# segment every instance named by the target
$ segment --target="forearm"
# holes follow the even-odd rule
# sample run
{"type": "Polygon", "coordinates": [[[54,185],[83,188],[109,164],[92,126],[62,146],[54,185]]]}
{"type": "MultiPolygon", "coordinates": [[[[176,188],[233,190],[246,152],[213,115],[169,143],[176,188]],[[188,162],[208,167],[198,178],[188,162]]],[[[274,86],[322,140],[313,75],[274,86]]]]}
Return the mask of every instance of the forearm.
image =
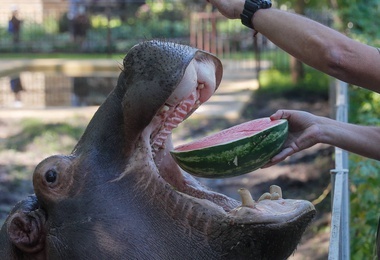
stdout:
{"type": "Polygon", "coordinates": [[[323,117],[319,117],[319,125],[321,134],[320,137],[320,142],[332,145],[338,147],[348,151],[354,153],[373,159],[380,160],[380,127],[367,126],[363,126],[340,122],[327,118],[323,117]]]}
{"type": "MultiPolygon", "coordinates": [[[[323,72],[348,83],[367,88],[380,93],[380,50],[353,40],[338,32],[332,29],[303,16],[280,10],[273,8],[267,9],[260,9],[254,13],[251,21],[254,28],[278,46],[293,56],[305,63],[323,72]]],[[[231,19],[239,19],[244,8],[245,0],[207,0],[216,6],[222,14],[231,19]]]]}
{"type": "Polygon", "coordinates": [[[286,12],[272,8],[273,9],[260,10],[255,13],[252,20],[254,28],[269,39],[275,44],[293,56],[314,67],[323,71],[328,71],[329,64],[320,61],[331,59],[326,55],[334,55],[328,53],[328,50],[333,50],[335,45],[339,42],[344,42],[349,40],[343,35],[321,24],[307,18],[303,16],[292,13],[286,12]],[[320,54],[325,55],[325,57],[321,57],[320,54]]]}
{"type": "Polygon", "coordinates": [[[293,56],[305,63],[317,69],[343,81],[356,85],[361,86],[380,93],[380,54],[376,48],[357,42],[330,28],[303,16],[279,10],[273,8],[259,10],[255,13],[252,20],[254,28],[265,36],[275,44],[293,56]]]}

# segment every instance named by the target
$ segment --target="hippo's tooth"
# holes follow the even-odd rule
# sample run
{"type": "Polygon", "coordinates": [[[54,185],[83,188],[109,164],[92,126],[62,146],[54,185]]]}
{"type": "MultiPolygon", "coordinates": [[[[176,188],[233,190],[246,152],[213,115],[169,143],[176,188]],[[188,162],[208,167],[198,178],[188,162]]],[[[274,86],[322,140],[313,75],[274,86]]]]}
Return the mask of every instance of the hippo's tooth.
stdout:
{"type": "Polygon", "coordinates": [[[179,117],[175,117],[171,118],[171,123],[175,125],[177,127],[179,123],[181,123],[183,120],[183,118],[179,117]]]}
{"type": "Polygon", "coordinates": [[[172,122],[166,122],[165,124],[165,128],[166,127],[170,129],[173,129],[177,127],[179,125],[172,122]]]}
{"type": "Polygon", "coordinates": [[[182,105],[184,110],[186,111],[190,111],[193,105],[193,101],[189,100],[187,100],[183,102],[182,105]]]}
{"type": "Polygon", "coordinates": [[[159,136],[159,137],[155,139],[154,144],[158,144],[159,146],[162,145],[162,144],[164,141],[166,137],[164,136],[159,136]]]}
{"type": "Polygon", "coordinates": [[[163,136],[164,134],[164,138],[166,138],[171,132],[169,129],[165,128],[164,128],[161,133],[163,136]]]}
{"type": "Polygon", "coordinates": [[[279,194],[277,192],[273,192],[272,194],[271,192],[271,200],[277,200],[281,198],[279,194]]]}
{"type": "Polygon", "coordinates": [[[244,188],[240,188],[238,191],[239,195],[240,194],[242,202],[242,207],[249,207],[253,208],[255,204],[255,202],[252,198],[251,194],[248,190],[244,188]]]}
{"type": "Polygon", "coordinates": [[[161,108],[160,113],[164,113],[168,111],[170,109],[169,106],[165,105],[161,108]]]}
{"type": "Polygon", "coordinates": [[[155,141],[152,145],[152,146],[154,149],[154,150],[158,148],[162,145],[162,140],[161,142],[159,141],[155,141]]]}
{"type": "Polygon", "coordinates": [[[279,195],[279,198],[282,198],[282,191],[281,187],[280,187],[276,185],[271,185],[270,188],[270,192],[271,194],[276,193],[279,195]]]}
{"type": "Polygon", "coordinates": [[[202,89],[206,86],[202,83],[198,85],[198,89],[202,89]]]}
{"type": "Polygon", "coordinates": [[[176,114],[178,114],[182,116],[182,117],[186,115],[187,114],[187,110],[186,112],[182,107],[178,107],[176,110],[176,114]]]}
{"type": "Polygon", "coordinates": [[[272,195],[270,193],[266,192],[267,193],[262,194],[258,200],[260,203],[260,201],[268,199],[269,201],[272,197],[272,195]]]}

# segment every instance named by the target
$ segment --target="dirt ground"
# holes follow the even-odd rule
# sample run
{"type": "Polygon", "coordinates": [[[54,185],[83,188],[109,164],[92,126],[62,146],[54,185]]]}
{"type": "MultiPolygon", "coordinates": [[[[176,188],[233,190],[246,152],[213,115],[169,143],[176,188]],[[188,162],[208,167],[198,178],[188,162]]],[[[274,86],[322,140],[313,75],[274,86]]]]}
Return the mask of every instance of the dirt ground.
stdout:
{"type": "MultiPolygon", "coordinates": [[[[261,169],[249,174],[238,177],[220,180],[213,180],[199,179],[206,185],[217,191],[238,199],[237,190],[242,187],[248,188],[255,199],[268,190],[270,185],[275,184],[283,188],[283,198],[300,199],[305,199],[313,202],[317,210],[317,214],[313,222],[304,234],[302,241],[294,255],[288,259],[294,260],[305,259],[327,259],[328,245],[329,241],[330,207],[329,185],[330,181],[330,170],[334,168],[332,157],[333,150],[330,146],[318,145],[312,148],[297,154],[280,164],[266,169],[261,169]]],[[[330,112],[326,96],[314,96],[290,99],[282,97],[271,98],[253,95],[239,120],[229,120],[222,118],[216,118],[201,120],[194,126],[186,123],[180,134],[185,137],[204,134],[210,126],[226,127],[255,118],[268,116],[280,107],[290,109],[299,109],[309,111],[319,115],[328,116],[330,112]]],[[[13,205],[27,195],[33,192],[30,178],[19,178],[16,183],[9,175],[9,171],[22,171],[27,170],[32,172],[34,167],[45,154],[39,153],[32,156],[27,156],[9,151],[1,154],[0,163],[0,225],[13,205]],[[24,161],[24,169],[14,168],[10,169],[7,165],[16,161],[24,161]]],[[[17,122],[5,121],[0,118],[0,142],[15,134],[18,129],[13,129],[17,122]]],[[[53,111],[52,119],[56,117],[53,111]]]]}

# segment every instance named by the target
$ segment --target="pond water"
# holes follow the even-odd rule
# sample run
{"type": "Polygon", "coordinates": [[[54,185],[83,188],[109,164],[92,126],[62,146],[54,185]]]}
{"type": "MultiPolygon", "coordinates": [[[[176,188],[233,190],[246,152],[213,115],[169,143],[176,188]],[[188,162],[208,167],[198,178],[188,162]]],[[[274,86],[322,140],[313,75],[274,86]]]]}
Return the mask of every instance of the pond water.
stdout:
{"type": "Polygon", "coordinates": [[[117,81],[118,73],[114,72],[96,72],[95,74],[80,76],[71,76],[60,72],[42,71],[24,71],[4,77],[0,77],[0,108],[37,108],[62,107],[99,106],[116,85],[117,81]]]}

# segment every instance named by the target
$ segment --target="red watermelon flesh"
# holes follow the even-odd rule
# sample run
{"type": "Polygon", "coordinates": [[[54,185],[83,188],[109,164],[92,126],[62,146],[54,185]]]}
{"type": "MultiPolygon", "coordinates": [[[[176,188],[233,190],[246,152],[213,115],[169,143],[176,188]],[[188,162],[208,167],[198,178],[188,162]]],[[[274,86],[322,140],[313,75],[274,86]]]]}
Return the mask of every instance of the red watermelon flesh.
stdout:
{"type": "Polygon", "coordinates": [[[192,142],[176,147],[175,150],[179,152],[182,151],[201,149],[204,148],[227,143],[231,141],[235,141],[245,137],[253,135],[259,132],[269,128],[278,124],[283,121],[276,120],[272,120],[269,118],[262,118],[256,120],[250,121],[221,131],[216,133],[209,136],[204,137],[192,142]]]}

